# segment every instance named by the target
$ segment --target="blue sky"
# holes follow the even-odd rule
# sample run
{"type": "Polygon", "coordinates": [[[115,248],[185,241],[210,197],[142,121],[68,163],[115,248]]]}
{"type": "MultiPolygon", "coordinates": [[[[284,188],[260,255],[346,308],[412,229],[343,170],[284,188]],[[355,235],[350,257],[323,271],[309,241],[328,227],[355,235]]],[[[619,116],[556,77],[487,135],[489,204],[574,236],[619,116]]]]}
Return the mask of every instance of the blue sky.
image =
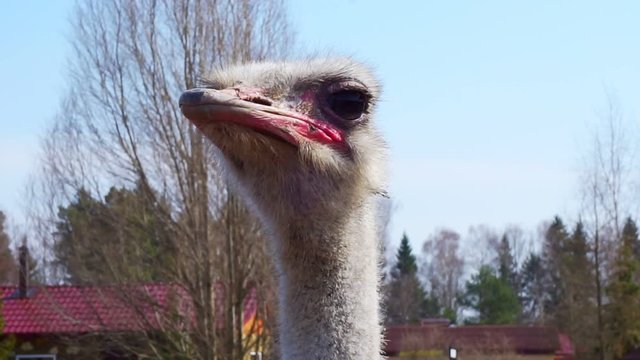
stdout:
{"type": "Polygon", "coordinates": [[[24,190],[26,180],[34,170],[39,148],[39,142],[47,125],[51,121],[59,106],[60,96],[64,91],[65,63],[69,47],[67,43],[69,33],[68,26],[68,14],[73,1],[28,1],[10,0],[2,3],[0,15],[0,84],[0,159],[0,209],[7,213],[10,225],[18,225],[22,222],[24,190]]]}
{"type": "MultiPolygon", "coordinates": [[[[500,228],[507,224],[518,224],[530,230],[555,214],[575,216],[578,201],[577,182],[581,158],[588,141],[588,127],[606,103],[605,89],[613,90],[627,117],[637,123],[640,94],[640,21],[640,2],[554,1],[363,1],[289,1],[291,20],[303,52],[350,55],[373,66],[384,84],[384,96],[377,116],[391,148],[391,193],[397,206],[391,230],[395,242],[405,229],[416,246],[438,227],[450,227],[464,234],[470,225],[486,224],[500,228]]],[[[0,208],[19,220],[24,182],[33,167],[43,129],[56,112],[63,89],[69,33],[68,19],[72,1],[15,1],[3,2],[0,24],[0,126],[0,208]]]]}

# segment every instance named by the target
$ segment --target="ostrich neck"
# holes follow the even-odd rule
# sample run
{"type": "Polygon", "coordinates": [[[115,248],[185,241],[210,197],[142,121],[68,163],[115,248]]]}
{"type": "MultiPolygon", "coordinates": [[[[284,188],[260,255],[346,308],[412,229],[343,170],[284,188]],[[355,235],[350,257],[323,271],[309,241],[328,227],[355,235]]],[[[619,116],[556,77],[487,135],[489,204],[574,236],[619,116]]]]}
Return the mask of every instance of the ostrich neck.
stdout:
{"type": "MultiPolygon", "coordinates": [[[[299,224],[292,220],[281,234],[281,250],[277,254],[280,273],[279,284],[281,352],[283,360],[304,359],[348,359],[352,360],[380,358],[381,329],[379,315],[378,276],[378,246],[373,207],[365,202],[350,211],[345,222],[338,226],[310,227],[302,219],[299,224]]],[[[328,219],[316,219],[315,224],[336,224],[328,219]]]]}

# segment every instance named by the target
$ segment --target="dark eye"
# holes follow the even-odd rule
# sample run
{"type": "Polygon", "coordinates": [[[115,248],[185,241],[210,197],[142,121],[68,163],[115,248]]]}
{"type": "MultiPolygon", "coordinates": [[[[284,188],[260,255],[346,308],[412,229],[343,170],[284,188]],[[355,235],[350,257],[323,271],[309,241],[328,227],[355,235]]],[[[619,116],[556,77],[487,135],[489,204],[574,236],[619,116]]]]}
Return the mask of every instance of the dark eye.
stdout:
{"type": "Polygon", "coordinates": [[[355,90],[342,90],[328,95],[327,99],[330,109],[338,116],[346,120],[355,120],[361,117],[364,112],[366,111],[368,103],[368,99],[366,95],[359,91],[355,90]]]}

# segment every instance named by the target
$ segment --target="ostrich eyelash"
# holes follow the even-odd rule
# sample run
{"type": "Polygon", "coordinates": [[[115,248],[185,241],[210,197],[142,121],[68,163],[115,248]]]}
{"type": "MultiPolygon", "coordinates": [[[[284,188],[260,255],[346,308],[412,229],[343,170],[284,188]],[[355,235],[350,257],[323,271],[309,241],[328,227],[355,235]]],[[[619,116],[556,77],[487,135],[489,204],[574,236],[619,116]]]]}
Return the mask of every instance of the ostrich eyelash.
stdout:
{"type": "Polygon", "coordinates": [[[390,199],[390,195],[389,194],[386,190],[382,190],[378,189],[379,190],[374,190],[371,192],[375,195],[377,195],[387,199],[390,199]]]}

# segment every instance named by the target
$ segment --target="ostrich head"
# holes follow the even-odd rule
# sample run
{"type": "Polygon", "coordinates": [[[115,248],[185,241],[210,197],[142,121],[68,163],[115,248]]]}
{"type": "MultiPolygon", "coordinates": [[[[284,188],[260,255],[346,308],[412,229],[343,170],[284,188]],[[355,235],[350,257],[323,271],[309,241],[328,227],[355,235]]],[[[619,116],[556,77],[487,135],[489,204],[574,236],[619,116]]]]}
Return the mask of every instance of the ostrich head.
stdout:
{"type": "Polygon", "coordinates": [[[368,69],[349,59],[328,59],[293,62],[265,63],[250,63],[214,72],[204,83],[204,87],[186,91],[180,98],[181,111],[220,151],[223,165],[244,197],[257,212],[269,230],[281,237],[290,236],[294,233],[321,233],[326,226],[338,226],[343,223],[351,208],[362,202],[364,197],[382,191],[384,171],[382,167],[385,147],[372,122],[374,107],[379,95],[379,85],[368,69]]]}
{"type": "Polygon", "coordinates": [[[330,59],[282,63],[253,63],[220,70],[207,79],[203,88],[189,90],[179,99],[182,112],[216,147],[223,166],[247,203],[255,210],[269,234],[279,276],[280,312],[281,349],[284,359],[305,359],[311,357],[319,359],[378,359],[381,337],[379,317],[378,268],[374,194],[383,192],[385,145],[373,124],[373,113],[380,87],[369,71],[361,65],[348,59],[330,59]]]}

